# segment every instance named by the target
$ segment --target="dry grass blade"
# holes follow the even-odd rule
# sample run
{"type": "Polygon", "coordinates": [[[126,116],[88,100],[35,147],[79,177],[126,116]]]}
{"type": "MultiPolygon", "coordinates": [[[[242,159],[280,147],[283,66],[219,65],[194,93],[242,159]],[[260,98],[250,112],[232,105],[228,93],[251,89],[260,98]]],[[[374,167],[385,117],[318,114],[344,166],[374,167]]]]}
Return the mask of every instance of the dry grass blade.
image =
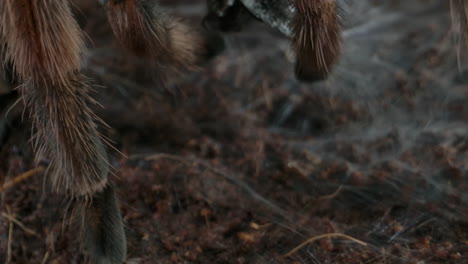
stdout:
{"type": "Polygon", "coordinates": [[[39,237],[40,237],[38,233],[31,229],[26,227],[26,226],[17,219],[10,215],[3,212],[2,211],[2,216],[7,219],[11,222],[15,224],[22,229],[27,233],[34,236],[39,237]]]}
{"type": "Polygon", "coordinates": [[[45,254],[43,259],[41,263],[43,264],[47,263],[47,262],[49,258],[49,256],[50,254],[48,250],[45,254]]]}
{"type": "Polygon", "coordinates": [[[13,221],[10,221],[9,226],[8,238],[7,249],[7,258],[6,263],[11,263],[12,255],[12,249],[13,231],[13,221]]]}
{"type": "Polygon", "coordinates": [[[319,235],[311,238],[305,241],[283,256],[288,257],[295,253],[306,245],[318,240],[325,238],[339,237],[347,239],[364,246],[367,246],[368,244],[362,241],[347,235],[339,233],[329,233],[327,234],[319,235]]]}
{"type": "Polygon", "coordinates": [[[3,186],[0,186],[0,193],[3,192],[17,184],[35,175],[44,171],[46,169],[43,167],[37,167],[26,172],[7,182],[5,182],[3,186]]]}
{"type": "Polygon", "coordinates": [[[339,195],[343,188],[343,185],[340,185],[337,189],[337,190],[330,194],[322,196],[316,199],[319,201],[328,200],[329,200],[334,198],[339,195]]]}

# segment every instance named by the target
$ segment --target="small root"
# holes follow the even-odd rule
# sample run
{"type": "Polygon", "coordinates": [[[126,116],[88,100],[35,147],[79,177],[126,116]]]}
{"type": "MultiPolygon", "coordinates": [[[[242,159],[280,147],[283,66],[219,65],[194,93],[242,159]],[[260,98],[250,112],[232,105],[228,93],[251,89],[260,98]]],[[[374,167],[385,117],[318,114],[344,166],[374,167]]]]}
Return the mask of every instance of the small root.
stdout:
{"type": "Polygon", "coordinates": [[[327,195],[322,196],[318,198],[317,197],[317,201],[331,200],[332,199],[339,195],[339,194],[342,190],[343,189],[343,185],[340,185],[335,192],[332,193],[327,195]]]}
{"type": "Polygon", "coordinates": [[[21,222],[20,221],[9,214],[2,212],[2,216],[10,221],[10,223],[14,223],[15,224],[19,227],[24,231],[27,233],[36,237],[40,237],[38,233],[33,230],[28,228],[21,222]]]}
{"type": "Polygon", "coordinates": [[[47,263],[47,262],[49,258],[49,250],[47,250],[47,252],[45,254],[41,263],[43,264],[47,263]]]}
{"type": "Polygon", "coordinates": [[[38,173],[43,172],[45,169],[45,167],[39,167],[32,169],[24,173],[9,181],[4,183],[3,186],[0,186],[0,193],[1,193],[12,187],[17,184],[33,176],[38,173]]]}
{"type": "Polygon", "coordinates": [[[13,223],[14,222],[10,221],[9,226],[8,238],[7,249],[7,259],[6,263],[11,263],[12,255],[12,250],[13,232],[13,223]]]}
{"type": "Polygon", "coordinates": [[[313,237],[305,241],[286,254],[285,253],[284,257],[288,257],[295,253],[306,245],[323,238],[339,237],[344,238],[350,240],[363,246],[367,246],[368,244],[362,241],[347,235],[339,233],[327,233],[329,234],[324,234],[313,237]]]}

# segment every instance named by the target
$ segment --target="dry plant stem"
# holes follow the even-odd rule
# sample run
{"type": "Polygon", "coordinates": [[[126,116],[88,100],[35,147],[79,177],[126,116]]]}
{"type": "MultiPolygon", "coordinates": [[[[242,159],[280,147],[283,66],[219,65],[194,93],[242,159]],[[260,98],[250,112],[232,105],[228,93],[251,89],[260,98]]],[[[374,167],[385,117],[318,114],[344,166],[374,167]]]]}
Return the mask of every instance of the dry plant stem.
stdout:
{"type": "Polygon", "coordinates": [[[47,262],[49,258],[50,253],[49,250],[47,251],[46,252],[41,263],[42,264],[48,263],[47,262]]]}
{"type": "Polygon", "coordinates": [[[337,189],[337,190],[330,194],[322,196],[316,199],[319,201],[329,200],[334,198],[337,197],[342,190],[343,189],[343,185],[340,185],[337,189]]]}
{"type": "Polygon", "coordinates": [[[12,250],[13,232],[13,221],[10,220],[9,227],[8,237],[7,250],[7,259],[5,263],[10,263],[12,258],[12,250]]]}
{"type": "Polygon", "coordinates": [[[306,245],[318,240],[325,238],[339,237],[350,240],[363,246],[367,246],[368,244],[362,241],[349,236],[344,234],[338,233],[328,233],[330,234],[325,234],[313,237],[305,241],[295,248],[283,256],[288,257],[295,253],[306,245]]]}
{"type": "Polygon", "coordinates": [[[4,183],[3,186],[0,186],[0,193],[5,191],[8,189],[33,176],[44,171],[46,169],[43,167],[37,167],[37,168],[30,170],[20,175],[9,181],[4,183]]]}
{"type": "Polygon", "coordinates": [[[304,208],[306,209],[310,208],[315,204],[318,202],[321,202],[333,199],[337,197],[341,192],[343,189],[343,185],[340,185],[333,193],[321,196],[317,198],[312,199],[305,204],[304,208]]]}
{"type": "Polygon", "coordinates": [[[40,237],[38,233],[31,229],[26,227],[24,224],[17,219],[10,215],[3,212],[2,211],[2,215],[5,219],[6,217],[10,222],[15,224],[27,233],[36,237],[40,237]]]}

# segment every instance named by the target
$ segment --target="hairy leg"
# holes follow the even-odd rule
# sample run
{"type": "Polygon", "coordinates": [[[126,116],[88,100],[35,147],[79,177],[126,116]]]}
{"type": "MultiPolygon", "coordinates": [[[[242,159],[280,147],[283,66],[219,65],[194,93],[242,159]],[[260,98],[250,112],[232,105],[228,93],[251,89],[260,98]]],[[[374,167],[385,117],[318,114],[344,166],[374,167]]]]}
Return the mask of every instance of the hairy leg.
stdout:
{"type": "MultiPolygon", "coordinates": [[[[101,255],[92,257],[98,263],[121,263],[125,257],[126,247],[121,218],[114,195],[105,195],[110,199],[104,201],[100,198],[105,194],[114,192],[107,180],[109,169],[106,151],[97,127],[100,122],[88,105],[95,103],[88,94],[91,89],[85,77],[80,74],[81,62],[81,54],[84,48],[81,32],[71,13],[67,0],[0,0],[0,33],[6,46],[2,53],[6,62],[11,63],[13,73],[19,84],[19,91],[24,102],[30,113],[34,126],[33,146],[36,152],[36,161],[39,162],[44,159],[49,161],[47,173],[55,190],[64,192],[80,201],[91,201],[90,205],[84,203],[86,215],[94,213],[95,217],[83,217],[96,223],[85,223],[85,227],[94,225],[107,232],[93,233],[94,229],[85,230],[85,234],[99,244],[113,243],[99,246],[106,249],[101,255]],[[111,206],[113,210],[103,209],[111,206]]],[[[101,252],[91,248],[91,252],[101,252]]],[[[88,246],[96,246],[92,242],[88,246]]]]}
{"type": "Polygon", "coordinates": [[[335,0],[273,0],[267,4],[267,0],[240,0],[252,13],[273,27],[278,29],[285,34],[292,37],[293,47],[296,53],[296,58],[295,74],[298,79],[304,81],[316,81],[326,78],[332,67],[338,60],[341,50],[341,31],[337,5],[335,0]]]}
{"type": "Polygon", "coordinates": [[[296,75],[299,80],[308,81],[320,80],[326,78],[332,67],[337,61],[341,52],[341,29],[335,0],[294,0],[296,9],[293,21],[293,46],[297,55],[297,60],[295,70],[296,75]]]}
{"type": "Polygon", "coordinates": [[[341,31],[337,5],[335,0],[208,0],[209,14],[204,20],[210,22],[211,27],[224,31],[230,31],[229,28],[241,28],[243,21],[238,17],[246,17],[246,12],[250,13],[260,20],[281,32],[292,39],[292,45],[296,53],[296,58],[295,74],[298,79],[304,81],[315,81],[325,79],[333,66],[338,60],[341,50],[341,31]],[[227,30],[222,28],[227,26],[227,30]]]}
{"type": "Polygon", "coordinates": [[[201,29],[193,27],[183,22],[168,15],[159,5],[156,0],[105,0],[100,3],[105,3],[105,7],[107,11],[108,19],[115,35],[122,44],[124,46],[135,54],[144,57],[148,57],[158,64],[164,66],[169,70],[178,72],[186,70],[193,70],[198,68],[198,66],[224,49],[224,43],[221,37],[216,34],[207,32],[201,29]]]}
{"type": "Polygon", "coordinates": [[[112,185],[108,184],[102,191],[95,193],[91,199],[85,198],[80,201],[78,211],[79,220],[82,221],[83,227],[85,234],[85,245],[90,252],[93,263],[98,263],[113,264],[122,263],[125,258],[126,249],[125,246],[125,235],[115,192],[112,185]]]}

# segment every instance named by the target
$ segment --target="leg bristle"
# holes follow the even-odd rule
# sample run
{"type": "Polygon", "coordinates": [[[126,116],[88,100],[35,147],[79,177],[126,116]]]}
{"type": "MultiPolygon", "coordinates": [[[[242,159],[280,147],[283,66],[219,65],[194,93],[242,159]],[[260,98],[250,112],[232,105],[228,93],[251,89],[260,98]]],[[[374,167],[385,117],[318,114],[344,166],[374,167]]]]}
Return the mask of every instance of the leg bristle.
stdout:
{"type": "Polygon", "coordinates": [[[5,62],[13,62],[14,66],[13,71],[23,80],[31,80],[35,82],[43,81],[45,79],[51,82],[60,82],[66,79],[68,74],[75,71],[81,67],[81,52],[84,47],[81,31],[73,17],[67,1],[63,0],[45,0],[41,1],[21,0],[13,1],[0,1],[0,34],[5,38],[5,42],[7,46],[5,50],[5,62]]]}
{"type": "Polygon", "coordinates": [[[155,0],[111,0],[106,3],[108,19],[115,35],[122,45],[138,56],[149,58],[154,62],[176,72],[188,70],[196,70],[205,61],[215,53],[219,53],[224,47],[223,40],[219,37],[215,38],[210,34],[204,34],[203,32],[167,15],[161,8],[155,0]]]}
{"type": "Polygon", "coordinates": [[[46,174],[50,178],[54,189],[75,198],[81,197],[84,201],[94,197],[89,208],[84,206],[85,218],[91,221],[86,231],[88,239],[87,244],[97,247],[90,249],[97,254],[102,250],[108,256],[101,261],[98,257],[95,263],[121,263],[125,257],[125,238],[116,199],[112,189],[107,182],[109,167],[106,150],[98,130],[98,125],[103,123],[92,112],[90,105],[95,103],[89,95],[91,89],[85,77],[80,74],[82,52],[84,48],[81,31],[72,15],[68,0],[16,0],[12,1],[0,0],[0,43],[2,47],[1,55],[4,60],[4,65],[11,64],[12,74],[18,84],[21,97],[31,116],[35,133],[32,140],[37,162],[48,160],[49,164],[46,174]]]}
{"type": "Polygon", "coordinates": [[[97,130],[98,120],[88,106],[92,100],[88,95],[90,88],[83,77],[79,72],[81,65],[80,57],[83,50],[82,34],[72,15],[68,1],[46,0],[42,1],[16,0],[14,1],[1,1],[1,31],[5,41],[4,55],[7,63],[11,63],[13,73],[17,79],[21,96],[30,113],[36,133],[32,140],[36,155],[36,161],[49,160],[50,164],[47,174],[51,179],[55,190],[65,191],[73,195],[91,194],[105,187],[109,170],[105,149],[97,130]]]}
{"type": "Polygon", "coordinates": [[[208,32],[201,29],[196,29],[182,22],[183,21],[171,20],[169,34],[172,45],[171,49],[172,59],[171,64],[183,69],[195,69],[224,50],[224,40],[217,34],[212,32],[208,32]]]}
{"type": "Polygon", "coordinates": [[[337,61],[341,51],[341,29],[335,0],[294,0],[296,8],[296,12],[293,19],[293,46],[297,55],[297,60],[295,68],[296,77],[300,80],[305,81],[316,81],[326,78],[332,67],[337,61]]]}
{"type": "Polygon", "coordinates": [[[107,183],[109,168],[106,151],[97,127],[100,121],[93,113],[89,106],[92,101],[88,94],[91,88],[87,85],[84,77],[79,74],[71,74],[66,82],[55,85],[44,83],[26,82],[21,85],[19,90],[28,109],[34,126],[32,141],[36,154],[36,161],[49,160],[49,165],[46,173],[51,180],[54,190],[68,193],[72,195],[91,195],[95,192],[103,189],[107,183]]]}
{"type": "Polygon", "coordinates": [[[118,207],[116,195],[113,186],[107,185],[102,191],[97,193],[90,199],[85,198],[78,204],[80,213],[78,219],[81,225],[81,229],[84,233],[84,247],[90,251],[91,263],[108,264],[118,264],[124,262],[126,255],[126,239],[121,215],[118,207]]]}

